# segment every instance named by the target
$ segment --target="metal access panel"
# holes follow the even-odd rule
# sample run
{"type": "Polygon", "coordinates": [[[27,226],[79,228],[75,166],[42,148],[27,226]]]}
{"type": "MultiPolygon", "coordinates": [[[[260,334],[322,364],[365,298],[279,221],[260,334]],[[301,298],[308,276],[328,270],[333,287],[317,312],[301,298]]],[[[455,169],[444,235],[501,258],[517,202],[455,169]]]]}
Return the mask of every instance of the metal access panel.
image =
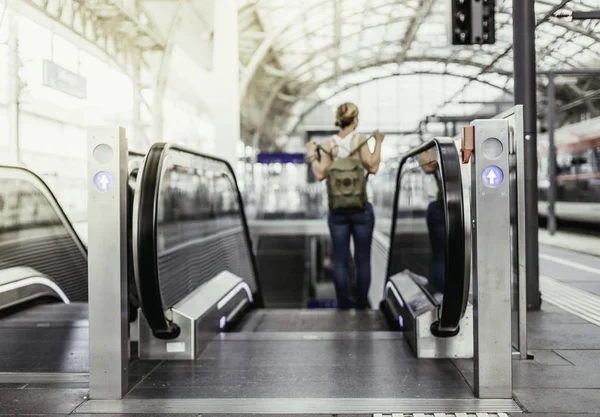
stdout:
{"type": "Polygon", "coordinates": [[[251,289],[243,279],[227,271],[223,271],[210,280],[203,284],[166,312],[166,316],[182,330],[176,339],[160,339],[154,336],[140,309],[138,354],[141,360],[193,360],[197,358],[211,340],[231,322],[235,321],[253,302],[251,289]]]}
{"type": "Polygon", "coordinates": [[[121,399],[126,392],[128,387],[128,358],[129,354],[127,292],[127,179],[128,175],[127,142],[124,129],[119,127],[89,129],[88,134],[88,252],[89,302],[90,387],[90,398],[95,399],[121,399]]]}
{"type": "Polygon", "coordinates": [[[473,359],[473,306],[468,304],[464,317],[461,319],[459,333],[452,337],[436,337],[431,330],[433,323],[439,321],[439,310],[440,306],[435,304],[416,281],[414,276],[407,271],[393,275],[386,283],[384,294],[388,318],[397,321],[416,357],[420,359],[440,359],[444,358],[457,359],[473,359]]]}
{"type": "Polygon", "coordinates": [[[474,363],[475,369],[475,391],[478,398],[512,398],[511,293],[510,183],[509,178],[509,124],[507,120],[491,119],[471,122],[474,129],[474,150],[471,160],[471,207],[472,241],[474,325],[475,347],[474,363]]]}

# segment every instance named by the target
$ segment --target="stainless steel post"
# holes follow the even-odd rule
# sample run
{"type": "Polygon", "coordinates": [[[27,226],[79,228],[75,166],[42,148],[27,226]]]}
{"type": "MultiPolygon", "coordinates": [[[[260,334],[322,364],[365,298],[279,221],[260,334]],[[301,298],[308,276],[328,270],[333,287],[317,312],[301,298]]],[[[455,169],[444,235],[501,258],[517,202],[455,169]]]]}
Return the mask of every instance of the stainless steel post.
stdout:
{"type": "Polygon", "coordinates": [[[512,277],[518,282],[517,288],[513,287],[513,297],[518,297],[512,299],[513,308],[518,305],[518,322],[513,321],[513,331],[518,330],[518,343],[513,345],[518,350],[520,359],[529,359],[527,340],[527,287],[526,272],[527,268],[526,247],[526,225],[524,220],[526,216],[525,191],[525,148],[523,106],[518,105],[498,115],[493,119],[506,119],[509,124],[509,139],[512,143],[514,153],[511,157],[516,158],[510,163],[515,163],[517,167],[510,167],[515,170],[516,177],[511,190],[511,201],[512,213],[516,215],[511,221],[516,222],[516,229],[514,224],[512,229],[519,241],[515,242],[513,237],[513,268],[517,268],[517,274],[512,277]]]}
{"type": "Polygon", "coordinates": [[[474,355],[475,379],[475,394],[481,398],[512,398],[512,354],[511,331],[511,267],[510,204],[509,158],[509,125],[507,120],[493,119],[489,120],[477,120],[472,123],[475,131],[474,153],[471,160],[471,207],[472,239],[474,319],[475,350],[474,355]]]}
{"type": "Polygon", "coordinates": [[[554,76],[549,76],[547,89],[548,93],[548,115],[547,119],[548,127],[548,140],[547,171],[549,183],[547,192],[548,210],[548,230],[551,235],[555,234],[557,227],[555,209],[555,205],[557,194],[556,161],[555,134],[556,106],[556,93],[554,76]]]}
{"type": "Polygon", "coordinates": [[[526,193],[526,215],[525,220],[527,233],[525,237],[526,245],[527,301],[529,310],[539,310],[541,305],[541,296],[539,290],[539,255],[538,226],[538,200],[537,161],[537,141],[536,116],[537,112],[536,95],[536,69],[535,32],[536,24],[535,19],[534,0],[512,0],[513,9],[514,81],[515,104],[522,104],[524,112],[525,154],[525,178],[518,181],[525,181],[526,193]]]}
{"type": "Polygon", "coordinates": [[[128,320],[127,297],[127,197],[126,189],[127,179],[127,142],[124,129],[117,127],[90,129],[88,133],[88,236],[89,319],[90,371],[90,399],[121,399],[126,392],[128,381],[128,320]]]}
{"type": "MultiPolygon", "coordinates": [[[[518,225],[517,229],[518,239],[517,259],[518,263],[519,327],[519,350],[521,359],[528,359],[527,326],[527,251],[527,243],[526,239],[527,229],[525,219],[527,210],[525,197],[526,193],[525,176],[525,142],[524,131],[523,110],[522,106],[518,105],[513,110],[514,117],[509,118],[509,123],[512,127],[514,136],[517,168],[517,202],[517,219],[518,225]]],[[[511,204],[515,204],[514,200],[511,204]]]]}

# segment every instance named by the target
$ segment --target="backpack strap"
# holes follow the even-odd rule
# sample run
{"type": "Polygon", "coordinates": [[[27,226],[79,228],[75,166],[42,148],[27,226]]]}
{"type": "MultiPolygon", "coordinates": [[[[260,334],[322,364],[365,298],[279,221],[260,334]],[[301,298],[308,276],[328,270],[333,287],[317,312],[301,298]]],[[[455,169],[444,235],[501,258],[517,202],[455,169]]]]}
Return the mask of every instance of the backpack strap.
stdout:
{"type": "MultiPolygon", "coordinates": [[[[319,145],[318,143],[317,148],[322,151],[329,156],[332,160],[334,159],[333,152],[333,146],[332,144],[331,151],[326,150],[320,143],[319,145]]],[[[332,141],[333,143],[333,140],[332,141]]]]}
{"type": "Polygon", "coordinates": [[[352,156],[360,150],[364,145],[368,143],[368,141],[373,137],[372,135],[370,136],[362,142],[355,148],[349,153],[349,156],[352,156]]]}
{"type": "MultiPolygon", "coordinates": [[[[353,156],[355,154],[366,144],[367,144],[370,139],[374,137],[375,136],[371,135],[352,150],[350,151],[349,156],[353,156]]],[[[317,148],[321,150],[325,153],[330,156],[332,160],[334,159],[333,152],[333,144],[332,146],[332,150],[331,152],[326,150],[322,145],[318,144],[317,148]]]]}
{"type": "MultiPolygon", "coordinates": [[[[355,154],[358,151],[366,144],[367,144],[370,139],[374,137],[375,136],[371,135],[357,146],[357,147],[350,152],[349,156],[351,156],[355,154]]],[[[370,175],[370,172],[367,171],[367,173],[365,177],[367,181],[370,175]]]]}

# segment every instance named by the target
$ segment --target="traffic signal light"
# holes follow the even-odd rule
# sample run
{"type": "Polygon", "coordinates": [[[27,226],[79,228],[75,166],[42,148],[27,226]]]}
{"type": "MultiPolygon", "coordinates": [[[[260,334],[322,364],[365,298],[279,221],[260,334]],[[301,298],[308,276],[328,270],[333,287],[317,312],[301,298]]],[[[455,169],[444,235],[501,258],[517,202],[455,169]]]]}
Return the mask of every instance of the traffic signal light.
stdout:
{"type": "Polygon", "coordinates": [[[495,43],[495,0],[451,0],[452,4],[451,9],[451,37],[453,45],[462,45],[491,44],[495,43]]]}

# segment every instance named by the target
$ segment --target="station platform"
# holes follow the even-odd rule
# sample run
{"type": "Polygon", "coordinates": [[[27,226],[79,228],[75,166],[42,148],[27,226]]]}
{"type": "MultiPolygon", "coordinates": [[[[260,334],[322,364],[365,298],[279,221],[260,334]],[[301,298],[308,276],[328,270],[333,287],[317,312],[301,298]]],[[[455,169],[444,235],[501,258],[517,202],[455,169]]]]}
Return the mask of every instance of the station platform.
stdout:
{"type": "MultiPolygon", "coordinates": [[[[60,328],[50,315],[22,320],[17,317],[1,321],[3,338],[26,324],[42,330],[37,340],[21,340],[18,345],[22,360],[16,363],[14,343],[2,351],[3,363],[0,375],[0,382],[0,415],[106,415],[223,416],[222,409],[235,407],[239,414],[268,415],[284,415],[286,403],[304,406],[309,414],[314,403],[344,403],[351,409],[366,405],[374,408],[390,405],[395,410],[425,403],[429,405],[445,400],[456,400],[457,407],[476,400],[472,392],[472,360],[416,360],[400,334],[387,332],[383,319],[376,313],[301,311],[262,311],[252,316],[235,332],[216,336],[194,364],[165,361],[131,361],[130,366],[131,390],[122,402],[88,402],[88,366],[86,321],[83,317],[76,331],[82,337],[65,342],[65,331],[74,331],[72,327],[60,328]],[[34,348],[42,344],[47,355],[33,356],[34,348]],[[55,349],[64,351],[61,357],[48,355],[55,349]],[[30,359],[35,357],[39,366],[32,366],[30,359]],[[389,400],[400,395],[407,399],[389,400]],[[28,372],[17,366],[24,363],[28,372]],[[20,369],[19,375],[12,373],[13,369],[20,369]],[[11,361],[15,367],[5,367],[11,361]]],[[[514,361],[514,398],[524,414],[505,409],[508,415],[557,416],[596,416],[600,394],[600,327],[557,307],[544,303],[541,311],[529,313],[530,344],[533,361],[514,361]]],[[[349,413],[358,416],[373,415],[349,413]]]]}
{"type": "Polygon", "coordinates": [[[600,237],[592,235],[579,233],[572,231],[557,231],[553,236],[545,229],[539,229],[539,238],[540,244],[566,249],[572,251],[596,256],[600,256],[600,237]]]}
{"type": "MultiPolygon", "coordinates": [[[[460,202],[448,193],[463,187],[459,172],[441,172],[442,191],[414,184],[438,185],[419,166],[400,166],[395,195],[387,205],[374,202],[379,218],[372,247],[372,277],[369,309],[309,308],[311,302],[323,300],[315,289],[331,281],[327,246],[319,240],[326,232],[324,219],[248,221],[241,196],[234,205],[237,184],[227,165],[214,158],[159,144],[147,156],[129,193],[140,193],[136,199],[127,199],[130,240],[122,255],[133,267],[115,279],[123,293],[118,316],[104,307],[114,301],[93,292],[109,275],[80,274],[90,250],[94,250],[94,234],[81,223],[78,234],[53,198],[36,179],[38,206],[29,223],[21,216],[0,239],[0,249],[12,254],[0,263],[2,276],[0,335],[0,415],[91,416],[395,416],[594,416],[600,408],[600,334],[598,285],[600,262],[598,257],[544,245],[540,248],[542,310],[527,313],[527,359],[519,352],[510,332],[494,339],[495,333],[516,323],[510,300],[518,298],[508,284],[498,288],[507,314],[495,317],[491,346],[479,350],[474,314],[489,315],[491,310],[474,302],[473,275],[464,251],[445,259],[443,289],[432,284],[435,249],[430,234],[435,220],[459,226],[443,236],[448,248],[465,248],[464,206],[450,203],[439,218],[438,200],[460,202]],[[509,392],[482,395],[481,378],[493,385],[507,369],[497,369],[491,378],[476,367],[483,357],[506,357],[511,376],[509,392]],[[125,376],[123,398],[94,398],[94,382],[116,375],[125,376]],[[124,337],[116,341],[93,332],[93,326],[119,322],[124,337]],[[182,192],[182,184],[197,184],[188,194],[182,192]],[[125,359],[126,374],[115,358],[125,359]]],[[[452,141],[433,141],[415,152],[439,149],[447,171],[459,157],[452,141]]],[[[0,169],[3,193],[21,192],[29,174],[19,171],[20,182],[15,182],[8,167],[0,169]]]]}

